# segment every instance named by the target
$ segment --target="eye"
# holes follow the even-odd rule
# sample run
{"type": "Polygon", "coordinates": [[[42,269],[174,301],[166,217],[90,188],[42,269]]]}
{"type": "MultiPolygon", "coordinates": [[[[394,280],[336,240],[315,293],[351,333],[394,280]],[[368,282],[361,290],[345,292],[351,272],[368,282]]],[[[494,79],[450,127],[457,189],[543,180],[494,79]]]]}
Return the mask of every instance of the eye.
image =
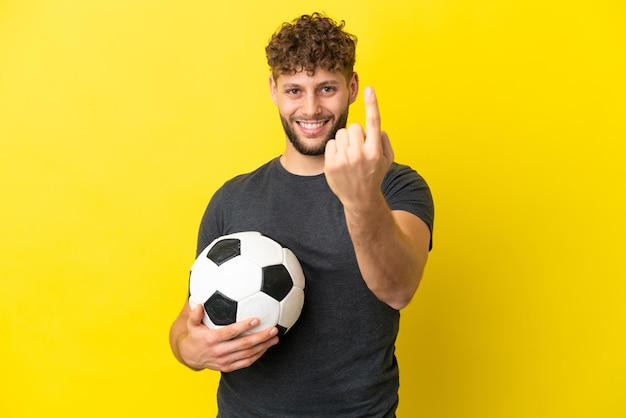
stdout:
{"type": "Polygon", "coordinates": [[[296,88],[292,88],[285,90],[285,93],[289,95],[296,95],[300,93],[300,90],[296,88]]]}
{"type": "Polygon", "coordinates": [[[325,86],[321,88],[322,93],[331,93],[336,91],[336,88],[331,86],[325,86]]]}

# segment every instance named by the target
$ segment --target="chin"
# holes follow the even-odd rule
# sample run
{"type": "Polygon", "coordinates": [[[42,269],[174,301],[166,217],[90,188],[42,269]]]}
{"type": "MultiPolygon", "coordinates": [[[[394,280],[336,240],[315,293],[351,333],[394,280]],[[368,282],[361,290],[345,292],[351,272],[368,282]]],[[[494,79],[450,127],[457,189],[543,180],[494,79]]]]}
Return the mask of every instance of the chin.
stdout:
{"type": "Polygon", "coordinates": [[[326,146],[328,139],[312,141],[302,140],[299,138],[293,138],[289,137],[290,141],[296,150],[301,154],[309,156],[320,156],[324,155],[326,146]]]}

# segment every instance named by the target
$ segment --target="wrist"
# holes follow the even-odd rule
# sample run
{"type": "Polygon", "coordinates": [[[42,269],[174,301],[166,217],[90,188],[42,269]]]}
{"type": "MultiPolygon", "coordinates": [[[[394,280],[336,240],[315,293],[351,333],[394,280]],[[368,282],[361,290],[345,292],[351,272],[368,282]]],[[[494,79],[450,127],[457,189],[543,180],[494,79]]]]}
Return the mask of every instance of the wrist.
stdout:
{"type": "Polygon", "coordinates": [[[362,199],[351,202],[347,202],[343,204],[346,217],[360,220],[377,222],[385,213],[390,212],[389,207],[382,193],[382,192],[369,197],[369,199],[362,199]]]}

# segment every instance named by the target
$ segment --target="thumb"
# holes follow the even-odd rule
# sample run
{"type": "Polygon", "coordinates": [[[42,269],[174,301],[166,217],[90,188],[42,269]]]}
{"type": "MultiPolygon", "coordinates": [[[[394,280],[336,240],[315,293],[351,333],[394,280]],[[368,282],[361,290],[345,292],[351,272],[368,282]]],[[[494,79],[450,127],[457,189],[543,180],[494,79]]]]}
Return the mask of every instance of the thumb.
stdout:
{"type": "Polygon", "coordinates": [[[204,309],[201,304],[197,304],[194,308],[190,310],[189,319],[189,323],[192,325],[200,325],[204,316],[204,309]]]}

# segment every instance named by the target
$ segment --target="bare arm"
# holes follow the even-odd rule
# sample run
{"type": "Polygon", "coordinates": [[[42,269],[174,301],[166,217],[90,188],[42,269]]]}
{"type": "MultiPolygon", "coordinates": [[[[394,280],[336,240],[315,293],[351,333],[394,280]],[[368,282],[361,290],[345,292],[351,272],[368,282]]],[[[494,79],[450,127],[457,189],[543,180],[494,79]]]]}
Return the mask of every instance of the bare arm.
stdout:
{"type": "Polygon", "coordinates": [[[210,369],[226,372],[248,367],[264,354],[268,348],[278,343],[278,330],[274,327],[245,336],[239,336],[258,325],[258,320],[253,318],[235,323],[216,330],[210,329],[202,323],[203,310],[200,304],[193,311],[186,301],[183,308],[171,327],[169,338],[172,351],[175,357],[183,364],[194,370],[210,369]]]}
{"type": "Polygon", "coordinates": [[[419,285],[427,261],[430,238],[430,230],[424,222],[413,214],[403,211],[390,211],[384,200],[380,207],[366,207],[356,213],[345,211],[348,227],[355,250],[360,270],[367,285],[377,297],[395,309],[400,310],[409,304],[419,285]]]}
{"type": "Polygon", "coordinates": [[[377,101],[373,90],[366,88],[365,93],[366,121],[366,133],[360,125],[354,124],[337,132],[336,139],[328,142],[325,155],[325,173],[330,187],[342,202],[349,232],[354,246],[360,270],[367,285],[377,297],[395,309],[401,309],[409,303],[418,287],[427,260],[430,232],[425,223],[416,216],[404,211],[391,211],[381,192],[382,181],[393,160],[394,156],[388,136],[380,128],[380,118],[377,101]]]}

